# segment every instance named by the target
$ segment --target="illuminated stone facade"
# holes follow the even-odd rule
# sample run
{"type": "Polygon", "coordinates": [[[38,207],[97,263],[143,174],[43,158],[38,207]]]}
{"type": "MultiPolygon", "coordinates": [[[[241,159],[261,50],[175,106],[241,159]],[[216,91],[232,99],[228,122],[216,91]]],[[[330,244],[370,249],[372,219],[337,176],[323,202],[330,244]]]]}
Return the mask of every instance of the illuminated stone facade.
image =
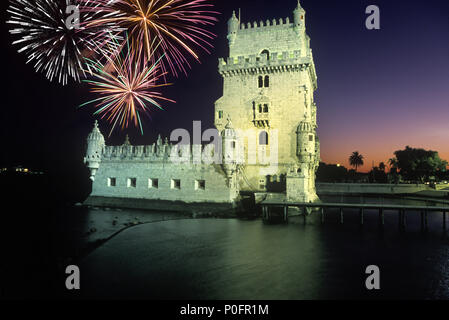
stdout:
{"type": "Polygon", "coordinates": [[[219,71],[224,81],[223,96],[215,103],[215,124],[218,130],[222,130],[227,118],[231,117],[235,130],[241,130],[239,143],[243,145],[244,162],[239,175],[240,190],[279,191],[285,190],[287,176],[295,177],[296,183],[302,186],[300,190],[291,190],[290,194],[298,194],[299,199],[306,201],[316,201],[315,184],[315,173],[319,165],[320,153],[319,140],[316,133],[317,123],[316,119],[317,107],[314,101],[314,92],[317,87],[317,80],[310,42],[305,30],[305,12],[299,3],[293,14],[293,20],[288,19],[270,20],[243,24],[234,13],[228,23],[229,58],[219,60],[219,71]],[[268,157],[269,161],[264,163],[263,155],[268,157]],[[256,153],[257,163],[248,158],[254,159],[256,153]],[[277,151],[277,156],[272,156],[277,151]]]}
{"type": "Polygon", "coordinates": [[[88,147],[85,161],[90,170],[93,183],[92,197],[102,197],[150,199],[190,202],[219,202],[232,203],[239,199],[239,191],[266,192],[285,192],[289,201],[317,201],[315,186],[315,173],[318,167],[320,156],[319,141],[316,133],[317,123],[316,118],[317,108],[312,95],[318,86],[309,38],[305,32],[305,12],[298,2],[291,22],[289,18],[256,23],[242,24],[234,13],[228,23],[229,58],[219,60],[219,72],[224,81],[223,96],[215,103],[215,124],[221,139],[220,163],[211,164],[195,158],[195,150],[200,153],[211,152],[198,145],[178,147],[160,139],[152,146],[132,146],[127,139],[122,146],[106,146],[97,124],[88,138],[88,147]],[[173,159],[181,153],[188,159],[180,163],[173,159]]]}
{"type": "MultiPolygon", "coordinates": [[[[133,146],[127,138],[122,146],[106,146],[97,124],[95,124],[94,128],[88,137],[88,145],[85,163],[90,170],[93,183],[91,198],[96,197],[180,201],[188,203],[201,202],[234,203],[238,197],[238,190],[236,182],[236,171],[233,165],[207,163],[200,157],[195,156],[197,150],[199,155],[209,151],[198,146],[185,145],[181,146],[169,144],[167,140],[163,141],[160,137],[154,145],[144,146],[133,146]]],[[[223,143],[227,143],[229,139],[233,136],[225,133],[233,129],[224,129],[223,136],[223,143]]]]}

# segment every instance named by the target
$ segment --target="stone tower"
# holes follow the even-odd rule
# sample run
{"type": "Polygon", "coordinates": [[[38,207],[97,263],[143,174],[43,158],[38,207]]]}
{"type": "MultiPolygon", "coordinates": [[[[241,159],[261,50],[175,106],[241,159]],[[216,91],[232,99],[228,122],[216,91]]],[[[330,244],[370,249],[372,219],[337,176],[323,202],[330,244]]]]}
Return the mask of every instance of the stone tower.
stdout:
{"type": "Polygon", "coordinates": [[[86,157],[84,158],[84,162],[90,170],[91,175],[90,178],[93,182],[95,179],[95,175],[100,165],[102,157],[102,153],[105,147],[105,141],[104,137],[100,131],[98,127],[98,123],[99,122],[95,121],[94,128],[88,136],[87,141],[87,146],[86,157]]]}
{"type": "Polygon", "coordinates": [[[221,133],[227,124],[226,119],[230,117],[238,137],[238,149],[242,150],[241,161],[239,168],[239,186],[241,190],[258,191],[280,191],[286,189],[286,177],[292,172],[292,168],[300,168],[306,184],[304,192],[313,194],[307,199],[315,199],[315,174],[319,161],[319,144],[316,132],[317,124],[316,117],[317,109],[314,100],[314,92],[317,88],[317,80],[310,42],[310,38],[306,35],[305,20],[306,13],[298,1],[297,7],[293,10],[293,18],[276,19],[243,24],[233,12],[228,24],[229,57],[219,60],[219,72],[223,79],[223,95],[215,104],[215,125],[221,133]]]}

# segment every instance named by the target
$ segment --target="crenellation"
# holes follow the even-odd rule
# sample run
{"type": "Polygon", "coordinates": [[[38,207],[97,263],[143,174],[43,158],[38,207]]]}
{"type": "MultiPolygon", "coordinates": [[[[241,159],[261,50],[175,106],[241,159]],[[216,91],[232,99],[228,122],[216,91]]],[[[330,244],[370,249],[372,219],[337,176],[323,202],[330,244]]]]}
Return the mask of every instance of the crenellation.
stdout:
{"type": "Polygon", "coordinates": [[[255,68],[257,69],[265,67],[266,70],[272,70],[273,72],[277,70],[296,69],[301,68],[301,66],[311,66],[314,70],[313,58],[310,56],[303,56],[301,49],[293,51],[285,51],[281,53],[275,52],[270,52],[269,58],[264,54],[257,55],[253,54],[247,56],[229,57],[225,59],[221,58],[219,60],[219,72],[223,74],[239,72],[244,72],[255,68]]]}
{"type": "Polygon", "coordinates": [[[285,20],[281,18],[278,20],[275,19],[271,20],[267,19],[266,21],[260,20],[261,21],[256,21],[244,23],[240,23],[238,28],[240,32],[250,32],[269,31],[269,27],[275,30],[280,27],[288,28],[293,27],[293,23],[291,23],[290,19],[288,16],[285,20]]]}
{"type": "Polygon", "coordinates": [[[125,144],[117,146],[105,146],[102,155],[97,157],[98,159],[106,162],[109,160],[115,161],[119,160],[134,161],[138,162],[143,160],[149,163],[159,162],[171,163],[173,162],[187,164],[203,164],[209,161],[210,163],[210,158],[214,156],[214,145],[210,144],[204,146],[200,144],[183,144],[181,145],[168,143],[168,139],[166,138],[163,144],[157,142],[150,145],[139,145],[135,146],[130,144],[125,144]]]}

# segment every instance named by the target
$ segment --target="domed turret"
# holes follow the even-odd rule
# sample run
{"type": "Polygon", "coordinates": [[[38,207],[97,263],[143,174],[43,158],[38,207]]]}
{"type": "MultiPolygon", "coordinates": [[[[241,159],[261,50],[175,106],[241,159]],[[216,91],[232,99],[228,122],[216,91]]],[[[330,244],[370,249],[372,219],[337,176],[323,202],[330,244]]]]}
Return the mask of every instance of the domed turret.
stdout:
{"type": "Polygon", "coordinates": [[[229,19],[228,24],[228,36],[227,36],[229,43],[229,45],[232,45],[235,41],[239,27],[239,21],[236,15],[234,10],[231,18],[229,19]]]}
{"type": "Polygon", "coordinates": [[[296,28],[305,30],[305,16],[306,12],[305,11],[301,6],[300,1],[298,0],[298,2],[297,6],[293,12],[294,20],[293,22],[295,27],[296,28]]]}
{"type": "Polygon", "coordinates": [[[88,135],[87,140],[87,149],[86,156],[84,160],[85,163],[91,172],[91,180],[93,180],[101,162],[102,153],[104,149],[105,145],[105,141],[104,137],[100,131],[98,126],[98,122],[95,121],[94,127],[90,134],[88,135]]]}
{"type": "Polygon", "coordinates": [[[237,135],[232,125],[231,119],[228,117],[227,123],[224,130],[222,132],[222,141],[223,163],[223,167],[228,178],[232,176],[236,169],[237,157],[238,153],[237,142],[237,135]]]}
{"type": "Polygon", "coordinates": [[[91,132],[88,136],[87,140],[89,145],[89,142],[94,142],[98,143],[103,146],[105,145],[105,141],[104,137],[100,131],[98,125],[98,121],[95,121],[93,130],[91,132]]]}
{"type": "Polygon", "coordinates": [[[315,153],[315,135],[312,124],[308,121],[304,120],[300,122],[297,128],[297,155],[299,156],[300,162],[307,162],[311,156],[315,153]]]}
{"type": "Polygon", "coordinates": [[[305,120],[304,120],[302,121],[301,121],[297,128],[297,133],[298,133],[307,132],[305,133],[311,132],[313,131],[311,123],[305,120]]]}

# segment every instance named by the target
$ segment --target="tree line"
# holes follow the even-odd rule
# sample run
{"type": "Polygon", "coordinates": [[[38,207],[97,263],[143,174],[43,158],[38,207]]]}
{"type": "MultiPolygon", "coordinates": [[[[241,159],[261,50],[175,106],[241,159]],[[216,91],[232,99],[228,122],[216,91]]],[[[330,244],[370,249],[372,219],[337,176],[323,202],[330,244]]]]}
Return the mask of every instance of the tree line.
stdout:
{"type": "Polygon", "coordinates": [[[398,150],[394,152],[394,157],[390,158],[387,162],[380,162],[377,166],[373,166],[370,172],[366,173],[361,173],[357,171],[359,167],[363,166],[365,158],[359,151],[355,151],[349,156],[348,163],[354,169],[348,169],[343,166],[323,163],[320,163],[317,174],[317,181],[322,182],[361,182],[384,183],[398,183],[403,182],[416,183],[420,183],[449,180],[448,162],[439,157],[438,152],[419,148],[413,148],[406,146],[404,150],[398,150]]]}

